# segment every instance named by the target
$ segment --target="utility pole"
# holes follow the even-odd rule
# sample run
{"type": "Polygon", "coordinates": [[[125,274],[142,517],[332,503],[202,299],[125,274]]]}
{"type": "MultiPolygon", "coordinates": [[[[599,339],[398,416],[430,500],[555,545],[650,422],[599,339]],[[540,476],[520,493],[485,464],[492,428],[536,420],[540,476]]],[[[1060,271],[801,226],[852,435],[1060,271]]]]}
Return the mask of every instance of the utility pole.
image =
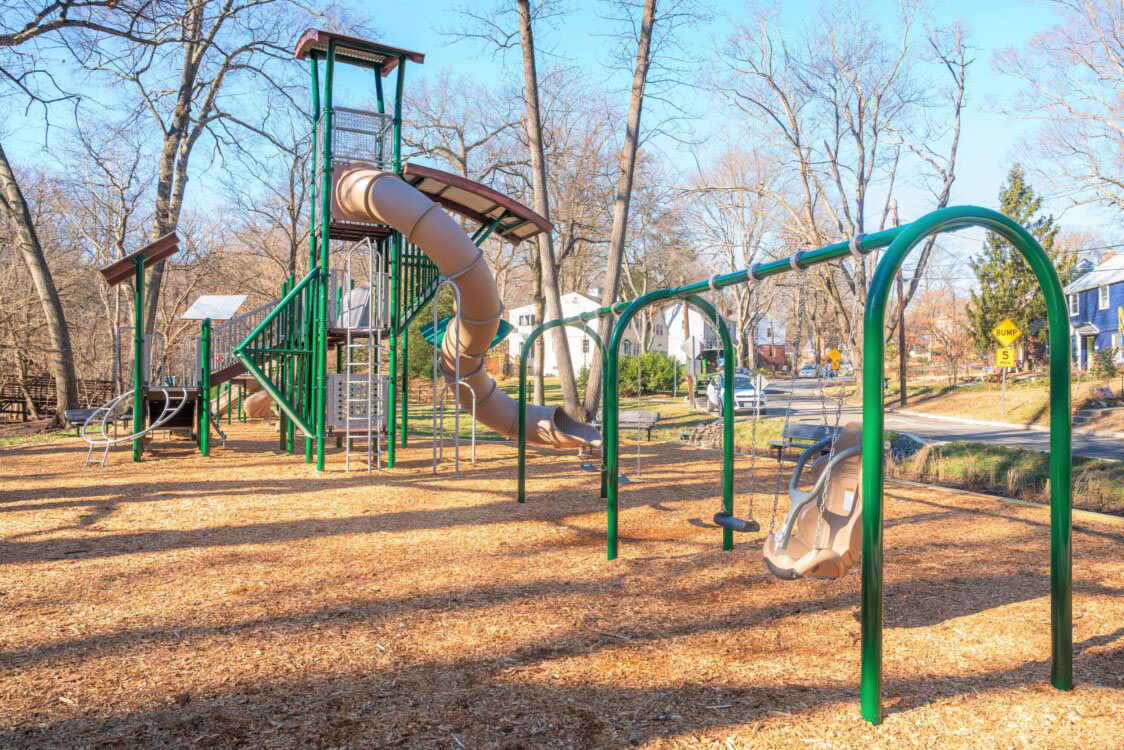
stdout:
{"type": "Polygon", "coordinates": [[[898,319],[899,353],[900,406],[905,407],[907,403],[906,383],[907,379],[907,360],[905,326],[903,284],[903,273],[899,270],[896,281],[899,304],[898,319]]]}
{"type": "MultiPolygon", "coordinates": [[[[907,374],[907,359],[904,310],[903,273],[899,268],[896,281],[898,299],[899,303],[898,320],[899,352],[899,385],[900,391],[899,402],[901,407],[905,407],[907,403],[907,392],[906,388],[907,374]]],[[[896,198],[893,203],[893,220],[896,227],[899,222],[896,198]]]]}

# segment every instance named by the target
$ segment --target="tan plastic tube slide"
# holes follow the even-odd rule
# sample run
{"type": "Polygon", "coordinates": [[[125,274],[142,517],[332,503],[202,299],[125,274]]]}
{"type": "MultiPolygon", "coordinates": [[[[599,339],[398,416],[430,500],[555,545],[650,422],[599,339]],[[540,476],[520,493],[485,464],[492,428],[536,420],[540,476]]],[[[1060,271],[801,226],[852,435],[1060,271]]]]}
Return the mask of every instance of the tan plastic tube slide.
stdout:
{"type": "MultiPolygon", "coordinates": [[[[272,398],[263,390],[244,396],[241,404],[243,413],[250,418],[270,419],[276,417],[272,398]]],[[[224,393],[216,400],[213,413],[216,420],[224,417],[229,409],[237,407],[237,395],[233,390],[230,394],[224,393]]]]}
{"type": "MultiPolygon", "coordinates": [[[[461,296],[459,339],[454,318],[446,329],[439,360],[442,371],[451,378],[459,358],[460,379],[476,394],[476,420],[507,438],[517,438],[518,403],[500,390],[484,368],[484,356],[497,330],[503,310],[494,279],[480,251],[451,217],[429,198],[391,173],[364,166],[338,170],[334,181],[333,212],[347,220],[380,223],[391,226],[426,253],[444,276],[453,277],[461,296]]],[[[572,419],[562,408],[527,405],[527,442],[562,448],[600,446],[601,434],[594,426],[572,419]]],[[[467,388],[461,388],[458,397],[463,408],[472,409],[472,395],[467,388]]]]}

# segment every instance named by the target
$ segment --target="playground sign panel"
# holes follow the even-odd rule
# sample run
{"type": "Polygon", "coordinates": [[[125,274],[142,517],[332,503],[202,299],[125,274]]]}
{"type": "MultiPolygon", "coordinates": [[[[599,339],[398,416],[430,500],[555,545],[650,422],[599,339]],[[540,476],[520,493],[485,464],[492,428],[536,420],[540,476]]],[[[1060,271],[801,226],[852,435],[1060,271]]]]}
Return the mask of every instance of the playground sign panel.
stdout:
{"type": "Polygon", "coordinates": [[[1016,351],[1014,347],[1008,346],[1000,347],[995,350],[996,367],[1001,368],[1014,368],[1016,365],[1016,351]]]}
{"type": "Polygon", "coordinates": [[[1005,318],[992,329],[991,334],[1003,347],[1008,347],[1021,336],[1022,332],[1010,318],[1005,318]]]}

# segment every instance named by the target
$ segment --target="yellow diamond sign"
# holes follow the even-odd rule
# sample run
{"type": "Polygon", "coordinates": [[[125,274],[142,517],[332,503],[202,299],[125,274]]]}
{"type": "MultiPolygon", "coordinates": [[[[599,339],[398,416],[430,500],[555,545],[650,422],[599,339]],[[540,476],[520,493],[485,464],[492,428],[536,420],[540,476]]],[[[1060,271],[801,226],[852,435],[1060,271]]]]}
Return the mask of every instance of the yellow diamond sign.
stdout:
{"type": "Polygon", "coordinates": [[[991,332],[994,338],[1005,347],[1009,346],[1021,336],[1021,331],[1010,318],[1006,318],[994,327],[991,332]]]}

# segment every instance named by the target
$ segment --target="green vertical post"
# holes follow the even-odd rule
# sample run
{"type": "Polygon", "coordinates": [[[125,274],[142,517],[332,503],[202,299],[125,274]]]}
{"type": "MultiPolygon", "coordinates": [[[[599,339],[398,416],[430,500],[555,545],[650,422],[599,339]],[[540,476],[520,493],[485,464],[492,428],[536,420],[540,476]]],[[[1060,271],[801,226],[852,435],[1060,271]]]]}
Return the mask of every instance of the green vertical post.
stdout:
{"type": "MultiPolygon", "coordinates": [[[[401,439],[400,443],[402,448],[407,448],[408,432],[408,414],[409,400],[408,396],[409,380],[409,323],[404,316],[401,344],[401,439]]],[[[406,291],[405,298],[409,299],[417,295],[416,289],[410,282],[410,267],[411,261],[410,245],[406,244],[407,253],[404,261],[401,265],[400,274],[403,279],[402,287],[406,291]]]]}
{"type": "Polygon", "coordinates": [[[319,274],[317,284],[318,310],[316,330],[315,360],[317,371],[314,411],[316,438],[316,466],[318,471],[323,471],[325,464],[327,365],[327,340],[330,246],[330,230],[332,175],[332,92],[335,57],[335,39],[330,39],[327,47],[323,110],[323,136],[321,164],[321,204],[319,220],[320,238],[319,274]]]}
{"type": "MultiPolygon", "coordinates": [[[[402,405],[401,444],[402,449],[407,447],[408,421],[408,411],[409,401],[408,397],[409,379],[409,322],[404,318],[401,346],[401,358],[402,362],[401,375],[401,401],[402,405]]],[[[417,296],[417,288],[412,282],[412,266],[418,256],[411,244],[405,244],[406,252],[402,265],[401,275],[404,280],[403,288],[406,292],[405,298],[410,299],[417,296]]]]}
{"type": "MultiPolygon", "coordinates": [[[[309,249],[308,267],[309,271],[316,267],[316,258],[318,245],[317,196],[316,184],[318,159],[318,125],[321,112],[320,106],[319,64],[316,55],[310,55],[309,60],[312,95],[312,136],[310,156],[310,165],[311,177],[309,185],[310,198],[309,249]]],[[[302,294],[302,319],[304,347],[314,351],[302,356],[302,390],[303,414],[307,418],[311,411],[309,407],[314,403],[313,392],[313,382],[315,377],[314,354],[315,329],[307,294],[302,294]]],[[[304,438],[306,463],[311,463],[313,458],[313,438],[305,434],[304,438]]]]}
{"type": "Polygon", "coordinates": [[[212,322],[210,318],[202,320],[200,342],[200,383],[199,392],[200,416],[198,429],[200,454],[205,457],[209,455],[209,431],[211,420],[211,350],[212,322]]]}
{"type": "MultiPolygon", "coordinates": [[[[724,364],[723,373],[724,386],[723,397],[723,465],[722,474],[723,508],[726,513],[733,515],[734,424],[734,380],[735,350],[725,322],[710,303],[695,294],[685,298],[688,302],[710,316],[719,332],[723,347],[724,364]]],[[[723,550],[733,550],[733,530],[723,527],[723,550]]]]}
{"type": "Polygon", "coordinates": [[[390,299],[390,341],[388,363],[388,400],[387,404],[388,422],[387,465],[388,469],[394,468],[396,456],[397,424],[396,391],[397,385],[398,345],[399,327],[404,316],[399,308],[400,302],[400,293],[398,281],[399,249],[402,237],[400,233],[396,232],[391,237],[389,259],[390,299]]]}
{"type": "Polygon", "coordinates": [[[1032,235],[1010,219],[990,209],[962,206],[937,210],[904,227],[886,250],[874,273],[868,293],[864,318],[862,495],[863,519],[861,645],[862,649],[861,700],[863,718],[874,724],[881,721],[884,455],[882,445],[884,433],[883,388],[885,310],[893,282],[907,254],[929,235],[975,225],[1001,235],[1018,249],[1033,270],[1046,299],[1050,347],[1051,625],[1052,659],[1051,683],[1060,690],[1072,689],[1072,585],[1070,371],[1067,357],[1069,324],[1062,289],[1052,262],[1032,235]]]}
{"type": "MultiPolygon", "coordinates": [[[[391,320],[388,371],[388,403],[389,431],[387,449],[387,468],[394,468],[396,457],[396,445],[398,438],[397,406],[396,399],[400,338],[405,332],[405,314],[400,308],[402,301],[400,270],[401,256],[404,251],[404,237],[396,231],[391,238],[390,261],[389,267],[391,320]]],[[[392,168],[394,172],[401,174],[401,144],[402,106],[404,90],[405,57],[401,55],[398,59],[393,120],[392,168]]],[[[405,419],[403,419],[402,430],[404,441],[405,419]]]]}
{"type": "MultiPolygon", "coordinates": [[[[144,411],[145,404],[144,341],[144,273],[146,256],[142,254],[134,259],[134,313],[133,370],[134,392],[133,417],[133,432],[138,433],[143,429],[146,423],[144,411]]],[[[138,436],[132,442],[132,455],[134,463],[142,460],[144,437],[138,436]]]]}

